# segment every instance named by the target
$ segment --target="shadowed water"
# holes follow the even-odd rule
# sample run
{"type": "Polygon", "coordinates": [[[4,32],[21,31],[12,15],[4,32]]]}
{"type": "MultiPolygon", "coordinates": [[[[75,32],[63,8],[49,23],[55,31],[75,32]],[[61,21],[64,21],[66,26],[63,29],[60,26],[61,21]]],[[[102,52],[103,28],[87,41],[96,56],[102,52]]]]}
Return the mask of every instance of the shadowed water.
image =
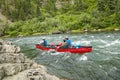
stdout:
{"type": "Polygon", "coordinates": [[[55,35],[37,36],[32,37],[14,38],[8,38],[4,40],[8,40],[13,41],[13,43],[21,47],[23,52],[36,53],[37,53],[37,55],[33,60],[37,62],[39,64],[41,64],[47,67],[48,73],[55,75],[61,78],[66,78],[69,80],[120,80],[120,40],[120,33],[116,32],[107,33],[103,32],[105,33],[96,33],[92,34],[88,33],[82,34],[65,34],[55,35]],[[35,48],[35,44],[39,43],[40,41],[40,39],[45,38],[50,42],[48,43],[55,43],[60,42],[64,39],[63,38],[67,36],[72,40],[73,44],[79,44],[84,45],[93,46],[93,52],[84,54],[85,55],[74,54],[68,53],[64,53],[49,51],[43,51],[36,49],[35,48]]]}

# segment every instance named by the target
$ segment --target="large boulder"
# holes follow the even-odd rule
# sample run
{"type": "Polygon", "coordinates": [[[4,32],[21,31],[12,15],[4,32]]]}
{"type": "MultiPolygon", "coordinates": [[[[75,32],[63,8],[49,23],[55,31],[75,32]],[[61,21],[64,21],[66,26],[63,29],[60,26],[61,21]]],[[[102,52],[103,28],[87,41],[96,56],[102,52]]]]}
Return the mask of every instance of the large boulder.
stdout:
{"type": "Polygon", "coordinates": [[[39,65],[33,61],[29,59],[25,56],[24,57],[23,53],[20,53],[20,48],[14,45],[12,45],[12,43],[8,41],[6,41],[0,40],[0,80],[60,80],[60,79],[53,75],[51,75],[47,73],[47,69],[44,66],[40,65],[39,65]]]}

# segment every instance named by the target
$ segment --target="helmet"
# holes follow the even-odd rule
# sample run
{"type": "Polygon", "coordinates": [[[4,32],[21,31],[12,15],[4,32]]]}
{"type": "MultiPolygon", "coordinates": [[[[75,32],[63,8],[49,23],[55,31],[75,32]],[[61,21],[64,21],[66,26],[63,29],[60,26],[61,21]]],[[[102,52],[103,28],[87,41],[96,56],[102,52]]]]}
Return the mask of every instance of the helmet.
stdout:
{"type": "Polygon", "coordinates": [[[68,36],[66,36],[65,39],[68,39],[68,36]]]}
{"type": "Polygon", "coordinates": [[[45,40],[45,37],[43,37],[42,40],[45,40]]]}

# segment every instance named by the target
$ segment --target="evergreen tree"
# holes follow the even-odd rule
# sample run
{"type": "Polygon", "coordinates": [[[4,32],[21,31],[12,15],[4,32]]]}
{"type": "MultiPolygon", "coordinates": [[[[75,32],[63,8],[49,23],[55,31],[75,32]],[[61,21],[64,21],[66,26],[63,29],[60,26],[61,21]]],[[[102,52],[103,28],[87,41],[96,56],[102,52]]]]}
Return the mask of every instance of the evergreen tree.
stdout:
{"type": "Polygon", "coordinates": [[[105,0],[98,0],[97,7],[97,8],[99,11],[103,11],[104,12],[105,11],[105,7],[106,3],[105,0]]]}
{"type": "Polygon", "coordinates": [[[55,0],[47,0],[44,6],[44,7],[48,13],[53,14],[55,13],[57,9],[55,5],[55,0]]]}
{"type": "Polygon", "coordinates": [[[115,16],[116,19],[117,24],[119,24],[120,26],[120,0],[118,0],[117,2],[116,9],[116,13],[115,11],[116,17],[115,16]]]}
{"type": "Polygon", "coordinates": [[[36,15],[38,18],[41,14],[39,6],[37,4],[36,15]]]}
{"type": "Polygon", "coordinates": [[[83,0],[75,0],[74,7],[75,11],[81,11],[86,9],[88,7],[84,4],[83,0]]]}
{"type": "Polygon", "coordinates": [[[23,10],[22,6],[20,9],[19,18],[21,20],[25,20],[24,8],[23,10]]]}

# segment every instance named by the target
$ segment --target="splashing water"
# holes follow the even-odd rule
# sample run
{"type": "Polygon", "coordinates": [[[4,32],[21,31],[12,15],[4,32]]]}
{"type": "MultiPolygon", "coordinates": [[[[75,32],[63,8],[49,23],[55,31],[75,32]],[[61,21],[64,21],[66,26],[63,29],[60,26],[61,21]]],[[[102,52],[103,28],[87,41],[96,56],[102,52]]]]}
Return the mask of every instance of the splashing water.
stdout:
{"type": "Polygon", "coordinates": [[[26,50],[31,50],[32,48],[31,54],[33,50],[34,51],[38,54],[33,60],[37,62],[39,64],[41,64],[47,67],[48,73],[55,75],[61,78],[65,78],[69,80],[120,80],[120,75],[119,77],[120,71],[120,33],[116,32],[112,32],[110,33],[106,33],[82,34],[62,34],[54,35],[36,36],[32,37],[14,38],[8,38],[4,40],[9,40],[15,42],[13,43],[21,47],[23,51],[26,50]],[[65,37],[68,36],[74,44],[89,45],[93,46],[93,52],[91,53],[87,53],[83,55],[74,54],[68,53],[63,53],[52,51],[41,51],[37,49],[35,49],[35,44],[39,43],[40,39],[41,39],[44,37],[51,43],[56,42],[54,43],[60,42],[62,41],[64,37],[65,37]]]}

